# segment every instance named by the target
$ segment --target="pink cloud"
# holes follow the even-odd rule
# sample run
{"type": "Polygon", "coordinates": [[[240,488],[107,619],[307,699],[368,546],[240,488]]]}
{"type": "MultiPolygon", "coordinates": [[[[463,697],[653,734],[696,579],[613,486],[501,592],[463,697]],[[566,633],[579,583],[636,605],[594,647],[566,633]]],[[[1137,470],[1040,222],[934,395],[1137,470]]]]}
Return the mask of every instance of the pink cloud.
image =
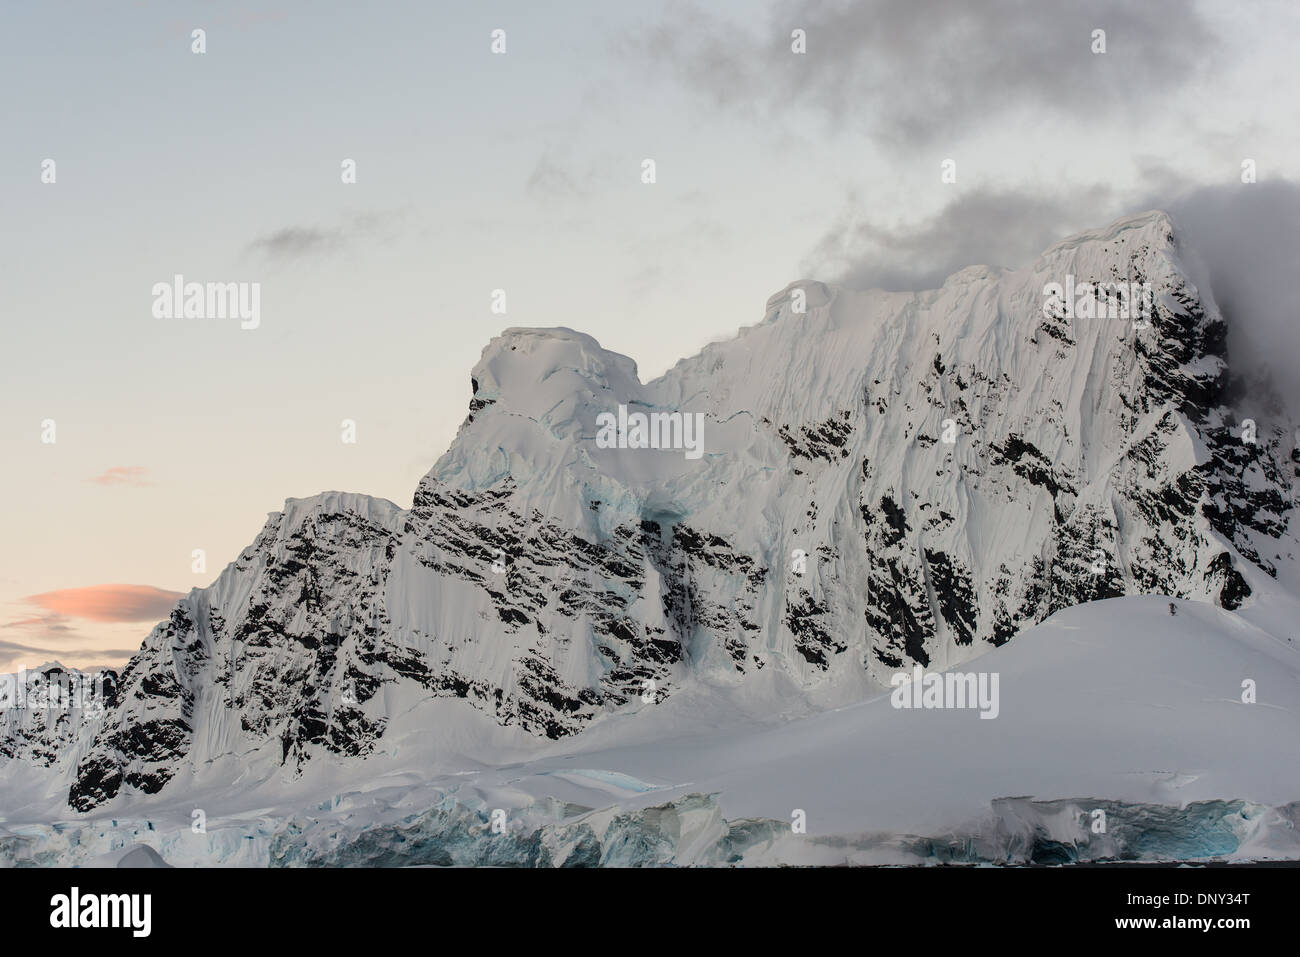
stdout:
{"type": "Polygon", "coordinates": [[[144,585],[107,584],[59,590],[25,597],[22,601],[42,608],[58,616],[66,616],[107,623],[153,621],[167,617],[176,601],[183,597],[183,593],[168,591],[144,585]]]}
{"type": "Polygon", "coordinates": [[[148,470],[141,466],[121,466],[108,468],[103,474],[86,479],[92,483],[107,486],[124,485],[134,487],[141,487],[151,485],[145,478],[148,470]]]}

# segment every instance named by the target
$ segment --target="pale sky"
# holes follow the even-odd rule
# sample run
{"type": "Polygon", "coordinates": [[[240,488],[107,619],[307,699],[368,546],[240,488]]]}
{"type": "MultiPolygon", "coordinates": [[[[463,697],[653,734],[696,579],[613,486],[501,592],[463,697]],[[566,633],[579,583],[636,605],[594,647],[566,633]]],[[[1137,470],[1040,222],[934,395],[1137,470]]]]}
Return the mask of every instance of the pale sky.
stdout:
{"type": "Polygon", "coordinates": [[[487,341],[507,326],[572,326],[638,361],[643,380],[762,316],[766,297],[800,277],[905,287],[974,261],[1015,267],[1044,244],[1192,187],[1239,182],[1242,159],[1255,159],[1260,181],[1300,179],[1300,128],[1295,121],[1300,8],[1285,2],[966,2],[498,3],[59,3],[11,0],[0,14],[0,458],[4,463],[0,544],[0,666],[121,664],[181,591],[210,583],[286,498],[343,488],[404,504],[467,414],[470,370],[487,341]],[[236,321],[154,318],[151,288],[178,273],[196,281],[261,283],[261,326],[243,331],[236,321]],[[342,419],[357,421],[357,444],[340,441],[342,419]],[[489,311],[496,288],[507,290],[507,315],[489,311]],[[341,183],[342,160],[356,160],[357,183],[341,183]],[[942,160],[956,161],[957,183],[941,183],[942,160]],[[791,52],[793,29],[806,30],[806,54],[791,52]],[[492,30],[506,31],[506,53],[491,53],[492,30]],[[193,29],[206,30],[206,53],[191,52],[193,29]],[[207,573],[190,571],[196,548],[207,551],[207,573]],[[1106,53],[1093,53],[1092,30],[1106,30],[1106,53]],[[656,183],[641,182],[645,158],[656,161],[656,183]],[[56,442],[41,442],[44,419],[56,421],[56,442]],[[55,183],[41,182],[44,160],[55,160],[55,183]]]}

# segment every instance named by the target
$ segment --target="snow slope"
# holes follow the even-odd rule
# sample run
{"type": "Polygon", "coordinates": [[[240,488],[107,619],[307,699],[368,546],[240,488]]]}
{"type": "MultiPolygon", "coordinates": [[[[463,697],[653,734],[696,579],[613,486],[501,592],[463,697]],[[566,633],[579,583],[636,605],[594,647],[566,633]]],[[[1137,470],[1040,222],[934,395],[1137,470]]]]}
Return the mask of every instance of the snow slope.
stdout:
{"type": "Polygon", "coordinates": [[[135,801],[112,820],[105,813],[66,822],[57,832],[39,823],[6,822],[0,852],[22,861],[25,850],[58,848],[62,859],[96,861],[148,842],[171,864],[432,863],[611,864],[931,863],[942,861],[1300,857],[1300,762],[1293,760],[1300,733],[1300,654],[1294,641],[1272,636],[1235,614],[1206,604],[1137,596],[1097,602],[1062,611],[1005,647],[990,650],[965,667],[1000,674],[999,716],[986,721],[975,711],[894,709],[888,692],[846,707],[791,721],[755,720],[723,701],[674,699],[644,722],[627,715],[587,734],[554,743],[546,755],[497,767],[433,752],[426,729],[444,720],[489,722],[467,708],[453,719],[444,702],[427,701],[394,741],[394,752],[372,759],[366,781],[343,786],[312,770],[288,791],[267,787],[186,795],[187,800],[135,801]],[[205,808],[208,832],[194,834],[189,823],[194,806],[205,808]],[[807,834],[790,829],[795,808],[806,812],[807,834]],[[1257,701],[1242,702],[1242,681],[1257,683],[1257,701]],[[492,811],[505,811],[504,834],[491,831],[492,811]],[[1106,812],[1105,833],[1092,831],[1093,811],[1106,812]]]}

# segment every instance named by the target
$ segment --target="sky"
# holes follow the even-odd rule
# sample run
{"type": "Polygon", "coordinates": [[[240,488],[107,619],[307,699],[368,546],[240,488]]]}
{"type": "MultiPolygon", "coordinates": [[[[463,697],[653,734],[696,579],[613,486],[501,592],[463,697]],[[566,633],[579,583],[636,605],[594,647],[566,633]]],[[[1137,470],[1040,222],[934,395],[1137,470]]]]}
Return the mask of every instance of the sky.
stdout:
{"type": "MultiPolygon", "coordinates": [[[[1183,208],[1196,229],[1244,259],[1255,219],[1220,227],[1246,196],[1275,233],[1291,230],[1300,162],[1296,101],[1300,5],[1282,2],[1122,0],[638,3],[253,3],[168,0],[110,3],[8,0],[0,16],[0,502],[0,671],[56,659],[80,667],[123,663],[181,592],[210,583],[286,500],[332,489],[367,492],[408,506],[417,483],[449,443],[468,410],[471,369],[487,342],[507,326],[572,326],[637,361],[643,381],[762,317],[767,297],[801,277],[887,289],[928,288],[965,264],[1020,265],[1063,236],[1159,205],[1183,208]],[[153,287],[179,273],[189,281],[259,283],[260,323],[155,316],[153,287]],[[1241,184],[1243,160],[1255,160],[1258,183],[1241,184]],[[494,290],[506,290],[506,314],[492,311],[494,290]],[[356,442],[342,442],[342,420],[355,422],[356,442]],[[343,161],[355,161],[355,182],[343,182],[343,161]]],[[[1251,255],[1265,281],[1295,259],[1251,255]]],[[[1274,307],[1281,335],[1290,336],[1292,312],[1274,307]]]]}

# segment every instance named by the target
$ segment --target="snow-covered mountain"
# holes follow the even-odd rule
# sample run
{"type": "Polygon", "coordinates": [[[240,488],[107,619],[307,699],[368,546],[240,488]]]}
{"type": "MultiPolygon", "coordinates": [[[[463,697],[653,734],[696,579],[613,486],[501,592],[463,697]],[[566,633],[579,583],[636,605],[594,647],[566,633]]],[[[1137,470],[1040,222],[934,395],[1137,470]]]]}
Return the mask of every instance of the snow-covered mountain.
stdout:
{"type": "Polygon", "coordinates": [[[100,722],[114,702],[118,683],[118,673],[112,669],[89,671],[68,668],[57,662],[47,662],[38,668],[0,676],[0,760],[14,759],[47,768],[69,758],[78,739],[88,739],[90,730],[100,722]]]}
{"type": "Polygon", "coordinates": [[[456,738],[459,725],[435,699],[452,699],[506,730],[517,751],[663,705],[679,694],[728,696],[754,713],[805,714],[877,696],[897,670],[950,668],[999,646],[1056,611],[1098,598],[1153,593],[1241,608],[1292,566],[1296,422],[1271,406],[1231,406],[1225,318],[1167,215],[1149,212],[1061,242],[1022,272],[969,267],[935,290],[911,293],[856,292],[799,282],[772,297],[762,321],[643,385],[632,361],[569,329],[510,329],[489,344],[472,373],[470,413],[451,447],[419,484],[411,507],[340,491],[290,501],[212,585],[185,596],[127,666],[107,715],[66,750],[54,787],[78,813],[143,794],[291,779],[323,761],[344,766],[395,752],[396,732],[427,716],[426,736],[456,738]],[[1045,285],[1070,282],[1150,282],[1155,304],[1149,320],[1071,318],[1044,299],[1045,285]],[[678,449],[606,448],[600,423],[622,413],[703,414],[702,456],[678,449]]]}

